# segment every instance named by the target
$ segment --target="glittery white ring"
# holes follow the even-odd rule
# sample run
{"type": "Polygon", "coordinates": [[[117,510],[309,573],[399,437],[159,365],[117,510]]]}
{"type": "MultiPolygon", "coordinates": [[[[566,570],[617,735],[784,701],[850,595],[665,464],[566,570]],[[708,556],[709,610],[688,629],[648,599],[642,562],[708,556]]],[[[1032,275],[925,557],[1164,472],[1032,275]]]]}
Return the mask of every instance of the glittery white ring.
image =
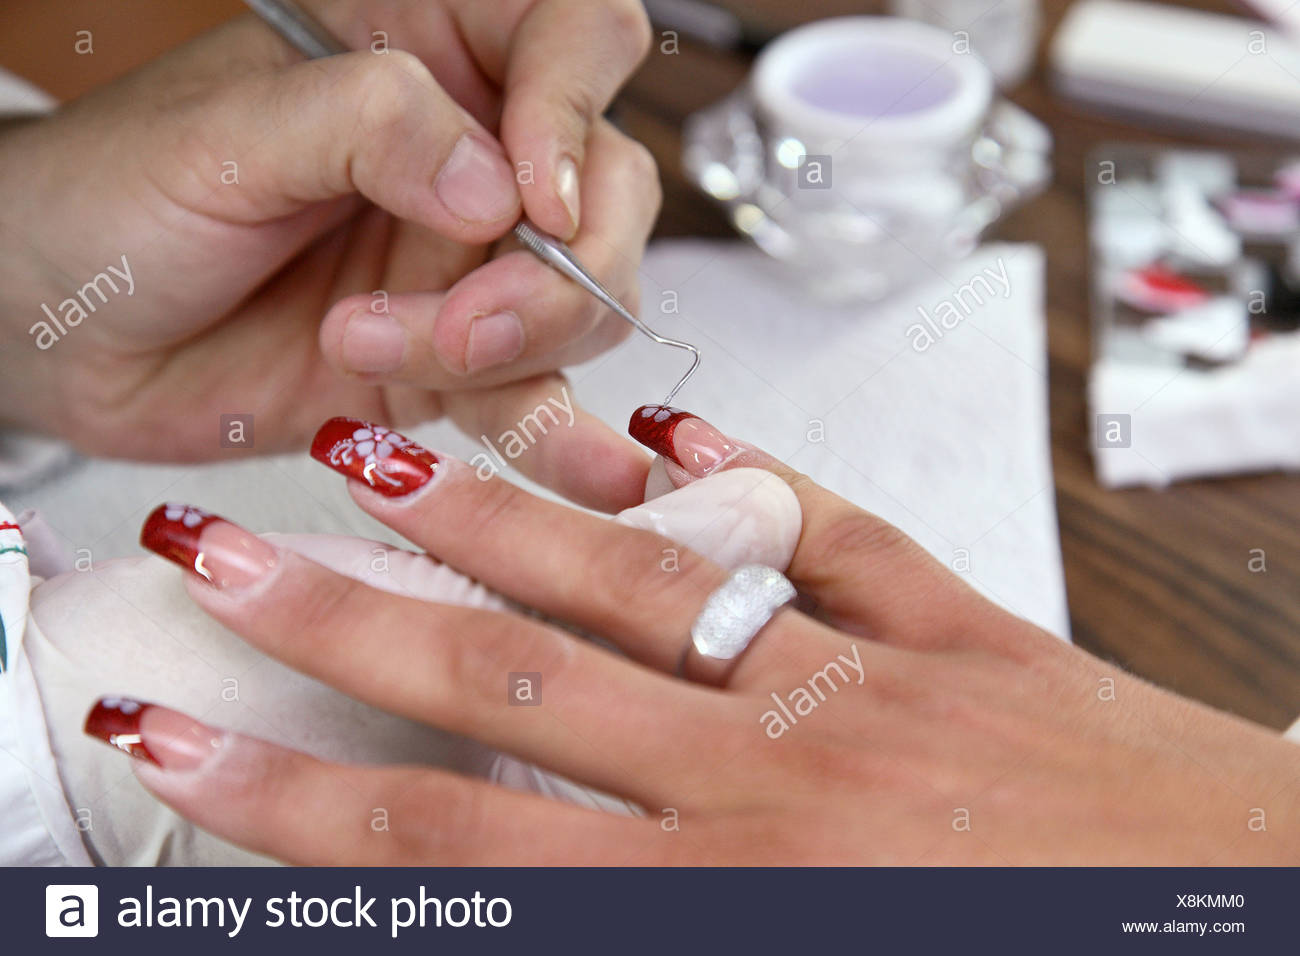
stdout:
{"type": "Polygon", "coordinates": [[[796,589],[782,573],[770,567],[755,564],[744,566],[732,572],[724,583],[710,595],[691,628],[692,645],[702,656],[724,660],[734,659],[742,653],[777,610],[796,597],[796,589]]]}

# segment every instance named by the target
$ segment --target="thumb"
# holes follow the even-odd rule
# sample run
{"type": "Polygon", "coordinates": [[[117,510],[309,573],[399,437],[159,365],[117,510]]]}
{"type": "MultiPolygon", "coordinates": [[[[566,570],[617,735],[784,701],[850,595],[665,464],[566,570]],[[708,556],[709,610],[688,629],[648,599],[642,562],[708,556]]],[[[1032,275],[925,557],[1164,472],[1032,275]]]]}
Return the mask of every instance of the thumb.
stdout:
{"type": "Polygon", "coordinates": [[[482,244],[503,234],[520,216],[520,200],[513,169],[497,141],[440,87],[418,58],[399,50],[382,55],[360,52],[313,61],[251,77],[219,91],[197,108],[203,113],[194,123],[182,122],[177,152],[185,161],[200,151],[196,161],[177,164],[175,187],[196,201],[185,204],[227,221],[260,223],[295,213],[306,205],[358,193],[392,214],[427,227],[453,241],[482,244]]]}

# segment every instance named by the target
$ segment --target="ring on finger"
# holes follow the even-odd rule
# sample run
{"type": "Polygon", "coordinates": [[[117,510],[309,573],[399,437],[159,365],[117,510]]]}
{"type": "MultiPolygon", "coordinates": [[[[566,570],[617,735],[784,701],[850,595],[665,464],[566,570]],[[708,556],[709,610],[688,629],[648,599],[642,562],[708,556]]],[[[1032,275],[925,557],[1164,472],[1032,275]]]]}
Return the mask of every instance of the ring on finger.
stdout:
{"type": "Polygon", "coordinates": [[[778,611],[796,597],[796,589],[780,571],[767,566],[754,564],[735,569],[709,596],[691,627],[691,638],[680,654],[677,675],[708,683],[722,684],[734,664],[778,611]]]}

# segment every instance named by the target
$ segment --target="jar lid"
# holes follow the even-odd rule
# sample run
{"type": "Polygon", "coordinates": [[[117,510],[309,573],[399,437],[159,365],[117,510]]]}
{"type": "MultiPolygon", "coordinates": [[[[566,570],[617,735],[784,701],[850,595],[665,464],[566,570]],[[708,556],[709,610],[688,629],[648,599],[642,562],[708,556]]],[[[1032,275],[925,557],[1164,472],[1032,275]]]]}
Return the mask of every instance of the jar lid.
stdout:
{"type": "Polygon", "coordinates": [[[782,134],[798,137],[811,151],[819,147],[942,146],[968,137],[980,124],[992,101],[993,85],[990,72],[974,53],[958,51],[955,36],[929,24],[899,18],[862,16],[829,18],[794,29],[767,46],[757,59],[751,82],[758,112],[782,134]]]}

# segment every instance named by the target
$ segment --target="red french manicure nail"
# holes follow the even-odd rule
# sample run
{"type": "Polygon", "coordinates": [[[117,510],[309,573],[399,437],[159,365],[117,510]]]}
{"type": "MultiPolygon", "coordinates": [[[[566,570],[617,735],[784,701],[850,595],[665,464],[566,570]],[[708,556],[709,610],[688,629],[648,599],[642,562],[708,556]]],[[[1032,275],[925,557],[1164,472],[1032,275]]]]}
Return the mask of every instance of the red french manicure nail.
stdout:
{"type": "Polygon", "coordinates": [[[703,477],[743,450],[743,446],[734,442],[711,425],[688,412],[664,405],[645,405],[634,412],[629,424],[629,434],[635,439],[657,453],[673,461],[695,477],[703,477]]]}
{"type": "Polygon", "coordinates": [[[149,515],[141,529],[140,543],[146,548],[170,560],[219,588],[246,587],[273,568],[277,562],[277,551],[257,536],[218,516],[189,505],[170,503],[158,507],[149,515]]]}
{"type": "Polygon", "coordinates": [[[85,733],[104,741],[133,757],[170,770],[195,770],[223,744],[226,735],[166,707],[123,697],[105,697],[98,700],[87,715],[84,725],[85,733]],[[150,728],[145,730],[146,714],[150,728]]]}
{"type": "Polygon", "coordinates": [[[134,757],[162,766],[152,754],[144,743],[140,730],[140,723],[145,711],[153,705],[127,698],[105,697],[97,701],[87,716],[84,726],[85,733],[98,738],[134,757]]]}
{"type": "Polygon", "coordinates": [[[436,472],[439,462],[437,456],[413,441],[385,427],[354,418],[338,417],[327,421],[316,434],[311,447],[311,456],[344,475],[366,483],[371,488],[388,497],[397,497],[409,494],[425,484],[436,472]]]}

